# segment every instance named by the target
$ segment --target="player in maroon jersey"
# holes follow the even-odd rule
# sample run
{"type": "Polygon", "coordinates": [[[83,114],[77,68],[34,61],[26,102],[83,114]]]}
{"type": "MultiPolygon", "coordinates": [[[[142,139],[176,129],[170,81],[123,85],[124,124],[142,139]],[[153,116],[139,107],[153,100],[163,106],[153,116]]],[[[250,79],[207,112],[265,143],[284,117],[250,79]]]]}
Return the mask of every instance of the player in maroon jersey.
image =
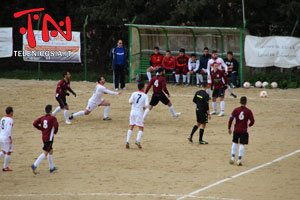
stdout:
{"type": "Polygon", "coordinates": [[[53,156],[52,158],[53,153],[53,149],[52,147],[54,139],[54,133],[55,135],[58,131],[58,127],[59,125],[57,121],[56,117],[55,117],[51,115],[52,109],[52,105],[48,105],[45,107],[46,115],[39,118],[34,121],[33,126],[37,129],[42,131],[42,138],[44,145],[42,149],[43,149],[43,153],[42,153],[31,167],[33,171],[34,174],[37,174],[36,169],[39,164],[48,156],[48,160],[50,169],[50,173],[51,173],[59,168],[58,167],[54,167],[53,164],[53,156]]]}
{"type": "Polygon", "coordinates": [[[60,111],[62,109],[64,109],[64,115],[66,124],[72,124],[69,119],[69,109],[68,105],[66,101],[66,96],[69,96],[69,94],[67,91],[71,92],[76,98],[76,94],[70,87],[70,80],[71,76],[70,72],[63,72],[63,79],[59,81],[56,90],[56,100],[58,101],[59,105],[52,114],[54,116],[56,116],[56,113],[60,111]]]}
{"type": "Polygon", "coordinates": [[[217,105],[216,100],[219,96],[220,100],[220,107],[221,111],[219,115],[217,115],[221,117],[224,116],[225,102],[224,103],[225,89],[225,85],[224,78],[225,76],[223,71],[219,69],[218,68],[218,63],[214,62],[216,63],[213,63],[213,71],[211,71],[211,77],[213,88],[214,88],[212,96],[212,102],[213,112],[209,113],[214,116],[217,112],[217,105]]]}
{"type": "Polygon", "coordinates": [[[232,157],[230,161],[230,164],[234,164],[235,160],[235,153],[237,148],[237,144],[240,143],[239,150],[239,154],[237,164],[238,166],[242,166],[241,160],[243,155],[244,149],[244,145],[248,144],[249,137],[248,130],[248,126],[250,127],[253,126],[255,121],[253,115],[252,111],[246,107],[247,101],[247,99],[244,95],[240,100],[241,106],[234,109],[229,119],[228,126],[228,133],[230,134],[232,133],[231,126],[234,119],[236,120],[235,123],[234,128],[232,150],[232,157]],[[250,124],[248,125],[248,124],[249,119],[250,120],[250,124]]]}
{"type": "Polygon", "coordinates": [[[147,94],[153,84],[153,94],[151,99],[149,108],[148,108],[145,110],[143,118],[145,119],[145,118],[152,108],[158,104],[160,100],[163,104],[170,106],[169,107],[170,111],[175,119],[177,117],[182,113],[175,113],[174,109],[170,100],[169,99],[170,95],[168,90],[167,89],[166,84],[166,80],[163,76],[165,72],[164,67],[163,69],[162,67],[158,69],[158,75],[154,76],[149,82],[145,92],[147,94]],[[168,96],[168,97],[165,95],[166,93],[168,96]]]}

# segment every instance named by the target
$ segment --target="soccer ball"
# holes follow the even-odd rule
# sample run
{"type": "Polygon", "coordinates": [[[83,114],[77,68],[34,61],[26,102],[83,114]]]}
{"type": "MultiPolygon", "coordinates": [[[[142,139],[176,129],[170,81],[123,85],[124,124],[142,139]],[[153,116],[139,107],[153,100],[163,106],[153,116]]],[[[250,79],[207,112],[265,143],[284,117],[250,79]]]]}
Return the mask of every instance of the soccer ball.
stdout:
{"type": "Polygon", "coordinates": [[[278,86],[277,82],[272,82],[271,85],[272,88],[277,88],[278,86]]]}
{"type": "Polygon", "coordinates": [[[262,82],[261,81],[257,81],[255,84],[255,87],[260,88],[262,87],[262,82]]]}
{"type": "Polygon", "coordinates": [[[269,84],[269,83],[265,81],[265,82],[262,83],[263,88],[266,88],[269,84]]]}
{"type": "Polygon", "coordinates": [[[249,87],[250,89],[250,83],[248,82],[244,82],[243,87],[248,89],[249,87]]]}
{"type": "Polygon", "coordinates": [[[261,91],[260,93],[260,97],[263,98],[267,98],[267,92],[265,91],[261,91]]]}

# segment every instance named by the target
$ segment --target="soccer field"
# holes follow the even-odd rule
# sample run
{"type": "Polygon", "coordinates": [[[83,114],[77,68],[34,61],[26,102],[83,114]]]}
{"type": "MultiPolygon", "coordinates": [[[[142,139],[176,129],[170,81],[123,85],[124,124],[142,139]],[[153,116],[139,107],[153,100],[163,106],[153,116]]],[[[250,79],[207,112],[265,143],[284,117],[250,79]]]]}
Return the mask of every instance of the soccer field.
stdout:
{"type": "MultiPolygon", "coordinates": [[[[39,174],[33,175],[30,166],[41,153],[42,144],[41,133],[32,126],[33,121],[44,114],[45,104],[52,104],[54,109],[58,104],[55,99],[55,90],[58,81],[14,80],[0,79],[0,115],[4,116],[4,111],[7,106],[14,106],[14,125],[12,135],[14,152],[8,165],[14,172],[0,172],[0,199],[18,200],[25,199],[42,200],[59,199],[86,200],[99,199],[124,200],[129,199],[136,200],[215,199],[219,200],[240,199],[273,199],[300,199],[300,101],[300,89],[281,90],[277,89],[267,90],[268,98],[263,99],[258,96],[261,89],[232,89],[239,97],[243,95],[248,96],[248,107],[253,111],[256,122],[254,126],[249,129],[250,143],[245,149],[242,166],[230,165],[232,137],[227,134],[228,119],[233,109],[239,105],[239,98],[233,99],[226,94],[225,117],[212,116],[205,131],[204,140],[210,143],[206,145],[197,145],[198,131],[194,134],[194,143],[190,144],[187,139],[196,120],[195,105],[192,101],[193,95],[199,88],[168,85],[175,111],[183,114],[174,120],[168,108],[161,103],[150,112],[145,121],[145,128],[141,143],[144,149],[140,150],[133,144],[138,130],[135,127],[131,139],[131,149],[125,149],[126,136],[128,128],[130,108],[128,100],[132,92],[137,90],[136,84],[129,84],[121,96],[109,95],[103,96],[112,103],[109,115],[113,121],[103,121],[103,107],[96,108],[90,115],[75,118],[70,126],[64,123],[63,112],[58,113],[59,129],[54,142],[54,165],[60,167],[58,171],[50,174],[47,159],[38,166],[39,174]]],[[[70,109],[70,113],[84,110],[94,90],[96,83],[71,81],[71,87],[77,94],[76,98],[71,95],[67,99],[70,109]]],[[[107,89],[113,89],[112,84],[106,84],[107,89]]],[[[3,164],[3,156],[0,163],[3,164]]]]}

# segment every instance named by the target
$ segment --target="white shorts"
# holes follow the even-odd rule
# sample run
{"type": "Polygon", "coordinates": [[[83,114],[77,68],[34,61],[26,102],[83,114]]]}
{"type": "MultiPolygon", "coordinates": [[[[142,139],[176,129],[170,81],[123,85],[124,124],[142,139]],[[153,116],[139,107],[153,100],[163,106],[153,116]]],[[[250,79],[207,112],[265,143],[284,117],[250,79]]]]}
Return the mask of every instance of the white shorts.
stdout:
{"type": "Polygon", "coordinates": [[[94,110],[96,107],[101,105],[104,100],[105,99],[101,99],[100,103],[96,103],[89,101],[88,102],[88,106],[87,104],[86,110],[90,111],[90,112],[94,110]]]}
{"type": "Polygon", "coordinates": [[[144,123],[143,112],[131,111],[130,116],[130,124],[128,125],[140,127],[144,127],[144,123]]]}
{"type": "Polygon", "coordinates": [[[9,152],[13,152],[13,148],[11,143],[10,145],[10,142],[0,142],[2,151],[7,152],[5,153],[9,152]]]}

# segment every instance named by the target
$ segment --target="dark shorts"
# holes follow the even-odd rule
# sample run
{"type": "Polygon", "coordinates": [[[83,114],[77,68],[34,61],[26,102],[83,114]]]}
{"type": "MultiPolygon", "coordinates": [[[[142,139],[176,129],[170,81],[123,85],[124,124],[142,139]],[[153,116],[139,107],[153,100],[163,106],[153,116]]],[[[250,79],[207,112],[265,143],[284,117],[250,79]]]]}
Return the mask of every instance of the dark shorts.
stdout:
{"type": "Polygon", "coordinates": [[[235,143],[246,144],[244,145],[248,144],[249,140],[249,134],[247,133],[240,133],[234,132],[233,135],[233,140],[231,140],[235,143]]]}
{"type": "Polygon", "coordinates": [[[218,98],[219,97],[224,97],[225,95],[225,88],[221,88],[219,89],[214,89],[213,92],[212,97],[218,98]]]}
{"type": "Polygon", "coordinates": [[[62,109],[66,106],[68,105],[66,101],[66,97],[62,97],[58,96],[57,98],[56,96],[56,100],[57,100],[59,104],[62,109]]]}
{"type": "Polygon", "coordinates": [[[52,149],[53,141],[47,141],[49,142],[44,142],[44,145],[42,149],[47,152],[50,152],[53,148],[52,149]]]}
{"type": "Polygon", "coordinates": [[[152,106],[156,106],[159,102],[160,101],[164,104],[166,105],[170,102],[166,95],[163,93],[161,94],[153,94],[151,99],[150,104],[152,106]]]}
{"type": "Polygon", "coordinates": [[[196,112],[197,122],[201,124],[207,124],[208,122],[208,113],[205,111],[198,110],[198,112],[196,109],[196,112]]]}

